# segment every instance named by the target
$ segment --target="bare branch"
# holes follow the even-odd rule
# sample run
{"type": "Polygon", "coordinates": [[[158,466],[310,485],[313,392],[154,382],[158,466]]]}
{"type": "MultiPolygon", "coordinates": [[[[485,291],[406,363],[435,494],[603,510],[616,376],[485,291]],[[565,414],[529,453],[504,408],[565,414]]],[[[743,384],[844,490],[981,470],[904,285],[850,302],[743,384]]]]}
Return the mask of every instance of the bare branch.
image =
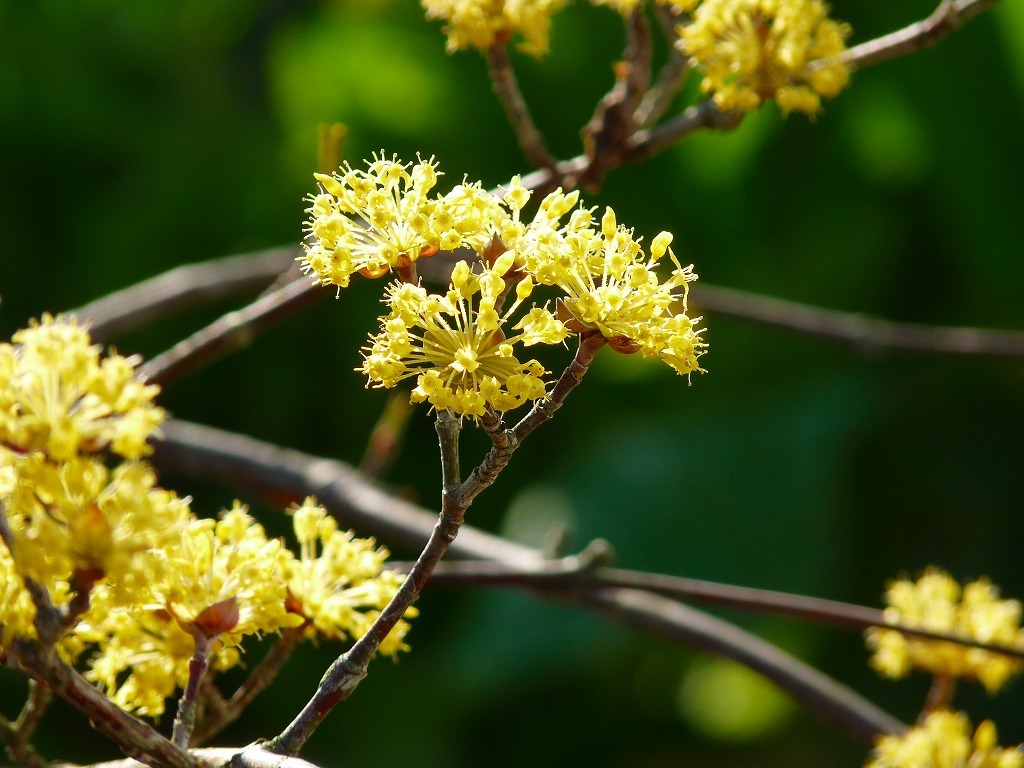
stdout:
{"type": "Polygon", "coordinates": [[[303,276],[237,310],[230,312],[147,362],[139,370],[140,375],[149,381],[162,384],[179,377],[198,367],[251,344],[257,334],[300,309],[324,297],[328,292],[303,276]]]}
{"type": "Polygon", "coordinates": [[[0,738],[3,742],[10,760],[25,768],[46,768],[48,762],[32,746],[31,739],[42,717],[45,713],[52,699],[50,691],[35,680],[30,678],[27,698],[19,715],[13,723],[0,716],[0,738]]]}
{"type": "Polygon", "coordinates": [[[300,713],[280,735],[266,743],[270,751],[288,755],[296,755],[312,733],[340,701],[347,699],[366,675],[369,664],[388,635],[415,601],[438,563],[456,537],[463,522],[467,504],[462,505],[454,492],[460,487],[459,450],[458,439],[462,421],[449,411],[443,410],[437,413],[436,430],[439,438],[443,479],[441,513],[427,543],[400,587],[364,635],[333,663],[324,676],[316,692],[300,713]]]}
{"type": "Polygon", "coordinates": [[[28,638],[17,638],[5,648],[7,665],[18,669],[46,686],[85,715],[95,728],[113,740],[124,754],[154,768],[207,768],[205,763],[177,746],[157,732],[154,728],[120,709],[97,689],[90,684],[76,671],[60,658],[52,646],[45,647],[38,641],[28,638]]]}
{"type": "Polygon", "coordinates": [[[272,683],[283,666],[290,658],[295,648],[302,637],[303,627],[288,628],[274,643],[262,660],[253,668],[244,682],[228,700],[219,699],[219,705],[214,713],[207,709],[197,731],[193,734],[192,744],[201,744],[213,737],[238,718],[249,704],[272,683]]]}
{"type": "Polygon", "coordinates": [[[145,325],[175,312],[213,301],[258,290],[288,268],[302,251],[296,246],[284,246],[267,250],[181,266],[108,295],[68,312],[80,318],[91,320],[90,334],[95,341],[107,341],[117,335],[145,325]]]}
{"type": "MultiPolygon", "coordinates": [[[[269,751],[259,744],[254,744],[243,748],[207,748],[195,750],[191,753],[202,759],[205,763],[213,768],[318,768],[316,765],[298,758],[280,755],[269,751]]],[[[87,768],[137,768],[143,763],[130,759],[126,759],[91,765],[87,768]]],[[[50,768],[83,768],[85,767],[69,764],[50,765],[50,768]]]]}
{"type": "Polygon", "coordinates": [[[669,45],[669,58],[660,70],[655,83],[644,95],[633,117],[638,127],[646,128],[659,121],[671,107],[674,100],[685,82],[689,69],[689,61],[687,55],[678,47],[674,45],[676,39],[675,26],[678,22],[677,16],[667,5],[655,3],[652,9],[669,45]]]}
{"type": "MultiPolygon", "coordinates": [[[[353,470],[338,462],[272,446],[249,438],[198,425],[172,421],[164,427],[164,440],[157,445],[156,462],[196,475],[226,479],[253,490],[296,498],[314,494],[346,524],[407,546],[418,546],[437,519],[435,514],[389,496],[370,485],[353,470]]],[[[775,648],[772,653],[760,653],[759,639],[731,625],[728,642],[719,645],[718,626],[710,616],[658,596],[615,587],[594,591],[576,589],[542,593],[551,599],[570,600],[587,609],[600,610],[614,620],[644,626],[676,642],[712,649],[744,663],[756,658],[757,670],[788,690],[808,711],[829,721],[859,740],[870,744],[874,734],[896,732],[902,729],[902,723],[840,684],[775,648]]],[[[539,552],[464,525],[450,550],[453,555],[529,566],[543,560],[539,552]]]]}
{"type": "Polygon", "coordinates": [[[735,289],[695,283],[689,293],[691,304],[714,313],[750,320],[760,324],[853,345],[868,353],[891,350],[942,354],[1018,358],[1024,356],[1024,332],[963,327],[944,327],[895,322],[860,314],[821,308],[735,289]]]}
{"type": "MultiPolygon", "coordinates": [[[[583,553],[524,566],[509,566],[497,561],[466,561],[441,563],[430,580],[433,586],[458,585],[473,586],[492,585],[561,590],[618,587],[635,589],[679,600],[729,607],[859,630],[874,628],[891,629],[910,636],[965,646],[1024,660],[1024,649],[980,641],[967,637],[888,622],[880,609],[814,597],[699,580],[669,575],[602,567],[588,547],[583,553]]],[[[411,564],[392,561],[389,567],[401,572],[407,571],[411,564]]],[[[608,545],[598,540],[591,544],[608,545]]]]}
{"type": "Polygon", "coordinates": [[[535,168],[542,168],[554,171],[557,162],[547,149],[545,141],[535,124],[518,84],[507,50],[507,42],[497,42],[486,51],[488,70],[494,91],[505,110],[507,118],[515,134],[521,150],[528,163],[535,168]]]}
{"type": "Polygon", "coordinates": [[[840,57],[852,70],[861,69],[932,46],[959,28],[962,24],[994,5],[999,0],[943,0],[929,17],[889,34],[865,42],[848,49],[840,57]]]}

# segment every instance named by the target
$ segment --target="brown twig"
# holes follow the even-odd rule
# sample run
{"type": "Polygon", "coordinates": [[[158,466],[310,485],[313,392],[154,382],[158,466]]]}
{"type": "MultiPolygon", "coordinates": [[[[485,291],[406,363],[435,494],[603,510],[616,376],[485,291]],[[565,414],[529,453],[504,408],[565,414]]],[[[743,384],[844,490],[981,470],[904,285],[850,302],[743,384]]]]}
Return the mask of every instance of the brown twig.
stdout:
{"type": "Polygon", "coordinates": [[[209,665],[210,640],[203,632],[195,630],[192,633],[195,644],[193,655],[189,662],[189,676],[187,684],[179,700],[177,712],[173,723],[172,734],[172,743],[186,750],[190,745],[197,718],[200,690],[209,665]]]}
{"type": "Polygon", "coordinates": [[[459,450],[458,441],[462,421],[449,411],[438,411],[435,427],[439,438],[443,481],[441,511],[435,526],[419,557],[394,596],[377,617],[367,632],[330,666],[314,695],[299,714],[281,734],[267,742],[266,749],[285,755],[296,755],[309,737],[337,704],[349,697],[367,673],[369,664],[385,639],[415,601],[434,569],[458,534],[468,503],[463,504],[455,492],[460,486],[459,450]]]}
{"type": "Polygon", "coordinates": [[[670,47],[668,59],[660,70],[654,84],[644,95],[634,114],[635,123],[640,128],[646,128],[660,120],[671,107],[674,100],[685,82],[689,69],[689,58],[673,43],[677,38],[675,27],[679,21],[668,6],[660,4],[653,4],[652,9],[670,47]]]}
{"type": "MultiPolygon", "coordinates": [[[[164,440],[157,445],[156,463],[193,474],[227,480],[250,490],[299,499],[314,493],[344,523],[405,546],[419,546],[436,521],[436,515],[378,490],[342,463],[272,446],[249,438],[203,426],[172,421],[164,426],[164,440]]],[[[725,641],[717,636],[718,624],[707,624],[705,613],[683,608],[670,599],[648,594],[639,602],[628,596],[646,593],[610,586],[600,596],[584,589],[542,593],[548,598],[569,601],[587,610],[600,610],[615,621],[657,624],[659,634],[676,643],[695,644],[739,661],[757,654],[760,672],[793,695],[810,712],[824,718],[857,739],[870,743],[873,734],[898,732],[903,727],[899,721],[870,702],[779,650],[764,656],[749,649],[764,642],[736,627],[725,641]],[[615,604],[616,595],[624,595],[622,604],[615,604]]],[[[464,525],[450,550],[453,555],[475,559],[496,560],[517,566],[536,564],[543,559],[539,552],[464,525]]]]}
{"type": "Polygon", "coordinates": [[[296,246],[286,246],[262,251],[180,266],[67,312],[91,323],[90,333],[94,341],[107,341],[118,335],[165,317],[175,312],[213,301],[258,290],[288,268],[302,251],[296,246]]]}
{"type": "Polygon", "coordinates": [[[497,42],[486,51],[486,58],[488,69],[494,92],[504,108],[508,120],[514,132],[521,150],[528,163],[535,168],[543,168],[553,172],[557,165],[556,161],[546,148],[544,137],[536,127],[520,88],[508,54],[507,42],[497,42]]]}
{"type": "Polygon", "coordinates": [[[750,320],[759,324],[850,344],[866,352],[897,351],[1015,358],[1024,356],[1024,332],[966,327],[944,327],[895,322],[860,314],[821,308],[735,289],[695,283],[689,293],[690,302],[695,306],[713,313],[750,320]]]}
{"type": "Polygon", "coordinates": [[[215,736],[237,719],[255,698],[272,683],[284,665],[289,659],[302,637],[303,627],[288,628],[273,645],[261,661],[252,669],[247,678],[229,699],[219,701],[215,711],[206,710],[204,718],[192,738],[192,744],[202,744],[215,736]]]}
{"type": "Polygon", "coordinates": [[[301,277],[238,310],[228,313],[144,364],[139,370],[141,376],[151,382],[161,384],[182,376],[198,367],[251,344],[257,334],[300,309],[322,298],[328,293],[308,279],[301,277]]]}
{"type": "Polygon", "coordinates": [[[205,763],[165,738],[152,727],[120,709],[59,657],[55,649],[31,638],[18,637],[6,647],[6,663],[38,681],[87,716],[95,728],[113,740],[125,755],[155,768],[207,768],[205,763]]]}
{"type": "Polygon", "coordinates": [[[46,768],[48,763],[31,744],[31,739],[42,717],[45,713],[52,699],[50,691],[35,680],[30,679],[26,700],[16,720],[12,722],[0,716],[0,737],[3,741],[9,758],[20,766],[27,768],[46,768]]]}
{"type": "MultiPolygon", "coordinates": [[[[193,754],[202,759],[204,763],[212,768],[319,768],[314,764],[295,757],[287,757],[268,751],[259,742],[243,748],[207,748],[194,750],[193,754]]],[[[86,768],[138,768],[142,763],[131,759],[125,759],[90,765],[86,768]]],[[[63,763],[51,765],[50,768],[84,768],[86,767],[63,763]]]]}
{"type": "Polygon", "coordinates": [[[896,31],[849,48],[839,57],[852,69],[861,69],[932,46],[956,30],[964,23],[994,5],[999,0],[942,0],[934,12],[927,18],[896,31]]]}
{"type": "Polygon", "coordinates": [[[635,114],[650,84],[651,54],[651,35],[646,9],[639,4],[625,19],[627,42],[622,61],[615,63],[615,81],[611,89],[599,102],[592,118],[582,131],[584,153],[589,159],[589,164],[577,180],[565,180],[568,186],[582,186],[592,191],[597,190],[607,171],[622,165],[622,154],[628,147],[630,138],[637,129],[635,114]]]}
{"type": "MultiPolygon", "coordinates": [[[[594,561],[594,556],[586,551],[580,555],[564,557],[530,565],[511,566],[495,561],[466,561],[441,563],[430,581],[435,586],[474,586],[489,585],[522,587],[541,590],[593,589],[615,587],[635,589],[670,598],[792,618],[858,630],[877,628],[891,629],[910,636],[974,648],[1005,656],[1024,660],[1024,649],[979,641],[972,638],[893,623],[886,620],[882,610],[843,602],[782,592],[705,581],[676,576],[604,567],[594,561]]],[[[406,571],[411,564],[393,561],[389,567],[400,572],[406,571]]]]}

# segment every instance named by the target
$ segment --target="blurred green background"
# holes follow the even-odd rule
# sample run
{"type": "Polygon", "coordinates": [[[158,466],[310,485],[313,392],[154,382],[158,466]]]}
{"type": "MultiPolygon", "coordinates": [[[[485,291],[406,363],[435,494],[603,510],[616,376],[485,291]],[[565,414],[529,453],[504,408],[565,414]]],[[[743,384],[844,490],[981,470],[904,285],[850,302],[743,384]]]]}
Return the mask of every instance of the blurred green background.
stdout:
{"type": "MultiPolygon", "coordinates": [[[[180,264],[299,241],[316,153],[316,124],[337,121],[350,126],[344,155],[355,164],[382,148],[408,159],[436,154],[451,184],[466,174],[490,187],[525,169],[477,54],[445,55],[441,32],[412,1],[2,0],[0,6],[0,329],[3,337],[44,311],[64,310],[180,264]]],[[[708,314],[706,374],[688,385],[664,365],[602,353],[585,385],[471,510],[470,523],[535,543],[552,527],[570,526],[577,547],[598,536],[614,543],[621,565],[878,605],[886,579],[936,563],[961,578],[989,575],[1011,596],[1024,596],[1020,546],[1024,533],[1024,365],[1020,362],[861,353],[708,314]]],[[[1024,328],[1024,2],[1008,0],[933,49],[865,71],[813,122],[766,107],[730,135],[698,135],[651,162],[614,172],[588,204],[613,204],[621,220],[648,237],[669,228],[683,263],[693,262],[702,280],[831,307],[922,323],[1024,328]]],[[[617,766],[859,766],[866,753],[734,666],[514,593],[435,590],[425,595],[410,640],[414,650],[395,665],[379,661],[359,691],[310,742],[305,756],[326,766],[617,766]]],[[[169,387],[162,402],[173,414],[355,462],[387,395],[363,389],[357,350],[375,321],[380,285],[364,282],[280,325],[252,348],[169,387]]],[[[556,18],[552,51],[541,63],[516,57],[523,88],[555,153],[566,158],[579,152],[578,130],[612,80],[610,63],[621,54],[622,25],[612,12],[579,3],[556,18]]],[[[913,718],[928,686],[921,677],[895,684],[876,679],[858,634],[729,613],[736,620],[840,678],[903,718],[913,718]]],[[[236,744],[277,732],[305,701],[337,647],[310,649],[221,741],[236,744]]],[[[389,481],[431,506],[437,498],[436,440],[429,415],[419,409],[389,481]]],[[[39,737],[44,754],[83,762],[116,754],[78,715],[57,705],[39,737]]],[[[833,6],[860,42],[929,14],[931,0],[876,4],[842,0],[833,6]]],[[[1024,741],[1020,683],[995,700],[967,685],[957,699],[975,718],[996,717],[1004,744],[1024,741]]],[[[228,308],[223,305],[179,316],[118,341],[118,349],[152,355],[228,308]]],[[[213,515],[236,491],[168,475],[165,481],[213,515]]],[[[23,684],[2,673],[0,707],[12,715],[23,684]]],[[[483,446],[470,436],[465,465],[483,446]]]]}

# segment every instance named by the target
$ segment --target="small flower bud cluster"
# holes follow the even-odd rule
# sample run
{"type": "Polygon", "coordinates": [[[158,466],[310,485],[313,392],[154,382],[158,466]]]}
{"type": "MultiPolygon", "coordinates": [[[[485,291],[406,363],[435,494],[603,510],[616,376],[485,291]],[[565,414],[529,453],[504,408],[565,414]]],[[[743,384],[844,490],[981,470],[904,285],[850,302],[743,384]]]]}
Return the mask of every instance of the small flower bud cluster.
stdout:
{"type": "Polygon", "coordinates": [[[446,195],[426,196],[437,180],[433,160],[412,166],[384,160],[381,152],[363,173],[346,168],[332,176],[317,175],[323,190],[314,197],[303,265],[322,283],[345,287],[356,270],[371,278],[390,270],[401,271],[420,258],[458,247],[474,250],[478,262],[460,261],[454,267],[449,288],[438,295],[417,284],[398,282],[387,288],[384,302],[390,310],[380,320],[380,330],[364,349],[363,371],[372,386],[390,387],[415,376],[412,400],[473,417],[481,417],[488,409],[503,412],[546,396],[545,369],[537,360],[520,361],[516,356],[517,345],[560,344],[571,334],[600,333],[616,351],[660,358],[682,375],[701,370],[697,362],[705,347],[695,320],[686,314],[687,284],[696,278],[690,267],[682,268],[670,249],[671,235],[663,232],[653,239],[649,255],[631,231],[619,225],[610,207],[598,221],[591,210],[579,206],[579,193],[556,191],[544,198],[532,219],[522,217],[532,195],[516,176],[500,198],[483,191],[479,183],[464,183],[446,195]],[[554,289],[555,309],[528,303],[537,285],[554,289]],[[667,280],[655,273],[666,254],[673,267],[667,280]]]}

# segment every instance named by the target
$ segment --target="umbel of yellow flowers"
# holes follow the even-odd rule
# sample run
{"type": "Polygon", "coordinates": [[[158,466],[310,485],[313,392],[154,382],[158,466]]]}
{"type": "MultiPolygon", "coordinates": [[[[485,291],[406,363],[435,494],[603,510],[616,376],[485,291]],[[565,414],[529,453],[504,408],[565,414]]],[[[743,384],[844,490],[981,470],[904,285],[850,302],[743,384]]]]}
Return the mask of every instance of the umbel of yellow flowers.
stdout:
{"type": "Polygon", "coordinates": [[[561,344],[570,334],[601,333],[615,351],[659,358],[682,375],[702,370],[697,362],[705,347],[695,318],[687,316],[687,284],[697,278],[690,267],[681,267],[670,247],[672,236],[664,231],[654,238],[648,254],[634,232],[618,224],[610,207],[598,221],[593,210],[580,206],[578,193],[553,192],[544,198],[532,218],[523,216],[533,194],[515,176],[500,197],[484,191],[479,182],[464,182],[445,194],[430,194],[439,175],[433,158],[408,165],[380,153],[363,172],[344,165],[335,175],[316,175],[322,189],[311,198],[303,267],[320,284],[346,287],[355,272],[374,278],[389,271],[406,272],[416,261],[457,248],[473,250],[477,259],[455,263],[448,290],[435,294],[418,284],[399,282],[387,287],[384,301],[389,310],[380,320],[380,330],[364,349],[363,371],[372,386],[390,387],[415,376],[412,400],[479,418],[488,408],[503,412],[546,396],[545,369],[536,359],[521,361],[515,349],[540,344],[561,344]],[[556,305],[529,303],[536,287],[543,286],[556,305]],[[667,279],[657,274],[663,260],[672,263],[667,279]]]}
{"type": "MultiPolygon", "coordinates": [[[[197,636],[211,642],[211,668],[224,670],[240,662],[242,641],[248,636],[293,628],[305,637],[345,638],[361,636],[397,590],[402,577],[383,568],[387,553],[372,541],[347,534],[310,498],[294,511],[294,525],[301,552],[298,556],[264,531],[238,502],[218,520],[196,518],[185,500],[158,486],[153,468],[141,459],[164,414],[153,402],[158,388],[136,379],[136,358],[104,355],[75,320],[46,316],[0,346],[0,510],[8,533],[0,547],[0,654],[18,638],[36,639],[36,606],[24,585],[29,577],[42,587],[55,607],[67,609],[75,594],[88,594],[88,609],[74,616],[57,646],[64,659],[74,661],[122,707],[145,715],[160,716],[167,697],[186,684],[197,636]]],[[[402,621],[381,647],[386,654],[402,650],[409,625],[402,621]]]]}
{"type": "MultiPolygon", "coordinates": [[[[886,594],[887,607],[883,614],[887,622],[962,637],[976,641],[1024,649],[1024,631],[1021,627],[1022,605],[1016,600],[999,599],[999,589],[983,578],[962,587],[946,573],[931,567],[916,582],[904,579],[890,582],[886,594]]],[[[868,644],[875,649],[870,663],[882,673],[893,678],[903,677],[915,668],[941,676],[977,679],[991,692],[999,690],[1012,675],[1020,673],[1024,665],[1019,659],[968,646],[909,636],[894,630],[874,628],[867,632],[868,644]]]]}
{"type": "MultiPolygon", "coordinates": [[[[851,26],[828,18],[828,6],[821,0],[652,0],[671,9],[679,20],[677,46],[703,76],[701,90],[712,94],[716,104],[723,110],[751,110],[774,98],[784,112],[798,111],[813,115],[820,110],[821,98],[833,98],[846,86],[850,72],[841,58],[851,26]]],[[[428,19],[443,19],[448,53],[473,47],[483,52],[522,36],[521,51],[540,58],[549,48],[551,17],[566,5],[565,0],[421,0],[428,19]]],[[[592,0],[593,4],[609,6],[625,16],[643,6],[643,0],[592,0]]]]}
{"type": "Polygon", "coordinates": [[[1005,749],[998,746],[995,725],[990,721],[983,721],[971,737],[971,723],[964,714],[945,711],[937,711],[930,714],[923,723],[901,735],[886,736],[879,740],[872,759],[864,768],[1024,768],[1024,753],[1019,749],[1005,749]]]}

